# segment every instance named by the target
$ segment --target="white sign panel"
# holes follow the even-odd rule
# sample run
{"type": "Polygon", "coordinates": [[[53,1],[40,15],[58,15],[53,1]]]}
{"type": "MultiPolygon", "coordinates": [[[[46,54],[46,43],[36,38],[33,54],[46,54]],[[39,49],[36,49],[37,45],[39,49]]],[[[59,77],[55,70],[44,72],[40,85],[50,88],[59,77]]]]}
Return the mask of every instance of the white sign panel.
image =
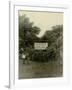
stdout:
{"type": "Polygon", "coordinates": [[[37,50],[44,50],[48,47],[48,43],[34,43],[34,48],[37,50]]]}

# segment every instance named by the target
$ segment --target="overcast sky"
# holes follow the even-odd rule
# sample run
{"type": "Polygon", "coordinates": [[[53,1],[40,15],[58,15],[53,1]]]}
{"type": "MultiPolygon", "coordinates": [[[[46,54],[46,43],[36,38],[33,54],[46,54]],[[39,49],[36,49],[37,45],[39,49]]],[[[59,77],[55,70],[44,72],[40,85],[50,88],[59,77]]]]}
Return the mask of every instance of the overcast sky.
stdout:
{"type": "Polygon", "coordinates": [[[19,15],[24,15],[25,14],[28,18],[29,16],[30,22],[34,22],[34,25],[40,28],[41,30],[40,34],[37,36],[41,37],[44,33],[46,30],[51,30],[51,27],[56,25],[60,25],[63,24],[63,13],[59,13],[49,12],[42,12],[28,11],[19,11],[19,15]]]}

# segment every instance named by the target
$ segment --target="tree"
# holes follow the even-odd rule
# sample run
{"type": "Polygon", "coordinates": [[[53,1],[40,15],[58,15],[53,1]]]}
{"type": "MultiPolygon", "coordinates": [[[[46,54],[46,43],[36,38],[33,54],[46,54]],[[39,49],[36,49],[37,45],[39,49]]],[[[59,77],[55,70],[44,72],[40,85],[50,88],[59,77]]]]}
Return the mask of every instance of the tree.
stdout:
{"type": "Polygon", "coordinates": [[[62,59],[62,55],[60,54],[62,54],[63,40],[63,26],[61,25],[55,25],[57,26],[53,26],[52,29],[53,30],[47,31],[46,31],[44,35],[41,39],[42,40],[44,40],[48,42],[48,46],[45,52],[43,51],[40,52],[40,51],[37,52],[36,50],[36,53],[32,53],[36,55],[33,55],[34,59],[32,60],[36,61],[40,62],[38,61],[43,62],[45,62],[53,60],[58,60],[62,59]]]}
{"type": "Polygon", "coordinates": [[[61,25],[55,25],[57,26],[53,26],[52,29],[53,30],[47,30],[41,39],[44,40],[48,40],[49,46],[54,42],[58,39],[57,38],[61,36],[63,32],[63,26],[61,25]]]}
{"type": "Polygon", "coordinates": [[[19,16],[19,53],[22,54],[26,51],[33,47],[34,40],[40,39],[35,35],[39,34],[40,30],[40,28],[36,26],[32,25],[35,23],[29,21],[29,19],[30,18],[26,17],[26,15],[22,15],[24,16],[19,16]]]}

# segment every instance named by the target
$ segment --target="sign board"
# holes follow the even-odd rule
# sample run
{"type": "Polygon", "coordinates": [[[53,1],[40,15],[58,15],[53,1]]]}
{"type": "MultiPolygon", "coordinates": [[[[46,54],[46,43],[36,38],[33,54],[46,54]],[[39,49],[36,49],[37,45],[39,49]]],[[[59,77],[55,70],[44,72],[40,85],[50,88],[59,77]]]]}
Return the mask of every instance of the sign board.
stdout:
{"type": "Polygon", "coordinates": [[[44,50],[48,47],[48,43],[34,43],[34,46],[35,50],[44,50]]]}

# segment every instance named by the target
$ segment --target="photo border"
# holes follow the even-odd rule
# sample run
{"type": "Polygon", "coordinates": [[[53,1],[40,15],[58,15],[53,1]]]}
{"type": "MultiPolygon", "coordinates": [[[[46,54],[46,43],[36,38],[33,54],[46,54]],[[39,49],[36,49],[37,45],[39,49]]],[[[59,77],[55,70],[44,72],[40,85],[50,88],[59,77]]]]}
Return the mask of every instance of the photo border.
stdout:
{"type": "MultiPolygon", "coordinates": [[[[16,23],[16,17],[15,14],[16,12],[15,9],[19,5],[19,6],[23,6],[23,7],[36,7],[36,8],[53,8],[57,10],[58,9],[58,10],[60,9],[65,11],[63,11],[66,16],[65,19],[68,18],[68,15],[70,14],[69,12],[70,12],[69,5],[66,5],[64,4],[64,6],[61,6],[62,4],[59,7],[58,6],[54,4],[54,6],[52,7],[52,5],[51,6],[50,5],[48,7],[46,5],[42,5],[42,6],[36,6],[36,5],[32,5],[30,4],[30,5],[29,4],[28,5],[23,2],[21,4],[20,2],[9,2],[9,30],[11,31],[9,32],[9,37],[10,37],[9,42],[10,45],[9,46],[10,46],[9,48],[11,48],[9,49],[10,51],[9,52],[10,52],[10,55],[9,55],[10,57],[9,58],[10,59],[9,66],[11,68],[9,69],[9,86],[10,86],[10,88],[13,88],[13,87],[18,87],[21,82],[21,80],[17,80],[18,78],[16,78],[17,74],[16,74],[16,65],[17,67],[19,66],[17,65],[18,63],[16,64],[16,58],[15,58],[15,55],[16,55],[16,57],[19,57],[17,56],[16,49],[17,49],[15,45],[16,45],[15,40],[17,40],[18,39],[18,36],[16,35],[16,28],[15,28],[16,26],[15,26],[16,24],[15,24],[16,23]],[[18,85],[17,85],[17,82],[18,82],[18,85]],[[68,15],[65,14],[68,14],[68,15]],[[16,37],[17,37],[17,38],[16,37]]],[[[36,82],[39,82],[38,84],[36,83],[34,84],[34,87],[36,87],[36,85],[39,86],[41,84],[41,86],[45,83],[47,87],[47,83],[49,83],[46,81],[47,78],[44,78],[39,80],[39,79],[30,79],[29,80],[27,79],[27,80],[22,80],[22,84],[24,88],[24,83],[27,85],[25,87],[28,87],[27,83],[29,82],[29,83],[32,83],[31,85],[29,85],[29,87],[32,87],[33,83],[32,82],[35,82],[36,81],[36,82]],[[40,80],[42,81],[43,80],[44,83],[40,82],[40,80]],[[24,81],[24,83],[23,82],[24,81]],[[45,80],[44,80],[45,79],[45,80]],[[36,84],[36,85],[35,85],[36,84]],[[38,85],[39,84],[39,85],[38,85]]],[[[65,81],[63,83],[60,81],[60,83],[59,84],[61,84],[62,83],[62,86],[63,86],[63,83],[64,83],[64,85],[68,85],[70,83],[70,78],[68,77],[70,72],[68,67],[68,69],[67,72],[69,72],[68,75],[65,79],[65,81]]],[[[48,79],[52,85],[49,85],[49,86],[53,86],[56,85],[54,83],[53,84],[51,83],[51,78],[50,79],[49,78],[48,79]],[[54,84],[54,85],[53,85],[54,84]]],[[[70,21],[70,19],[68,19],[66,20],[66,25],[69,24],[67,23],[67,20],[70,21]]],[[[63,28],[66,29],[66,31],[69,25],[63,28]]],[[[52,81],[55,81],[56,79],[52,78],[52,81]]],[[[64,34],[66,36],[66,34],[69,33],[67,32],[64,34]]],[[[67,66],[69,66],[70,64],[69,62],[67,66]]],[[[69,58],[65,56],[64,58],[69,58]]],[[[56,84],[58,85],[57,81],[56,84]]],[[[68,54],[66,53],[66,55],[68,54]]],[[[60,87],[61,85],[59,85],[60,87]]],[[[18,17],[17,17],[18,20],[18,17]]],[[[68,46],[67,46],[68,49],[68,46]]],[[[22,87],[22,86],[19,86],[22,87]]],[[[65,21],[64,21],[65,22],[65,21]]],[[[65,23],[64,23],[65,24],[65,23]]],[[[65,31],[64,31],[65,32],[65,31]]],[[[66,42],[66,41],[65,41],[66,42]]],[[[18,47],[18,46],[17,46],[18,47]]],[[[64,52],[65,53],[65,52],[64,52]]],[[[67,63],[66,63],[67,64],[67,63]]]]}

